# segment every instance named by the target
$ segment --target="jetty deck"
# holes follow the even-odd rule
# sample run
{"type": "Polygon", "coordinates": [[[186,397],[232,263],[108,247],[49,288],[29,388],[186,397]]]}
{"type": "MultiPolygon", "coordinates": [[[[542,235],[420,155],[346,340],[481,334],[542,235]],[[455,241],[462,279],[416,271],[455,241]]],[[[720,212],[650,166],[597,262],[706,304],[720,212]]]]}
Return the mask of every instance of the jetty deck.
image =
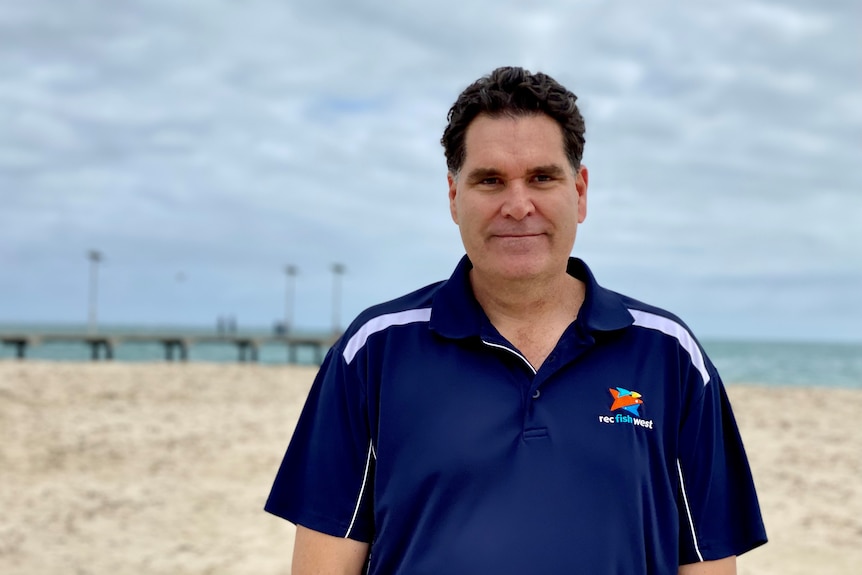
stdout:
{"type": "Polygon", "coordinates": [[[203,344],[227,344],[236,346],[238,362],[258,361],[260,348],[265,345],[277,344],[286,347],[288,363],[297,363],[297,351],[301,348],[310,348],[313,352],[316,362],[320,364],[326,351],[336,340],[339,335],[264,335],[180,333],[113,333],[68,332],[46,333],[9,332],[0,334],[0,344],[15,347],[15,356],[19,359],[25,360],[28,348],[46,343],[82,343],[90,348],[90,356],[92,360],[113,360],[116,348],[126,343],[157,343],[163,345],[165,361],[188,361],[190,348],[203,344]]]}

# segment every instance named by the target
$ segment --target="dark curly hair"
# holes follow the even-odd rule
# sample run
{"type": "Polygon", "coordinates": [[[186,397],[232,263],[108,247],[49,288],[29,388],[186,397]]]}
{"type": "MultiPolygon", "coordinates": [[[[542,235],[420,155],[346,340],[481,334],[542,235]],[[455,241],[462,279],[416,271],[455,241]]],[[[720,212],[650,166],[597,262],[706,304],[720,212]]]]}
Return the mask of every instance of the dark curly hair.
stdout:
{"type": "Polygon", "coordinates": [[[585,125],[584,120],[576,104],[577,96],[549,76],[543,73],[532,73],[520,67],[500,67],[467,87],[460,95],[448,113],[448,124],[441,139],[449,171],[453,174],[458,174],[465,160],[465,137],[468,126],[478,115],[485,114],[495,117],[506,115],[514,117],[543,113],[554,119],[561,126],[566,154],[573,168],[577,170],[583,157],[585,125]]]}

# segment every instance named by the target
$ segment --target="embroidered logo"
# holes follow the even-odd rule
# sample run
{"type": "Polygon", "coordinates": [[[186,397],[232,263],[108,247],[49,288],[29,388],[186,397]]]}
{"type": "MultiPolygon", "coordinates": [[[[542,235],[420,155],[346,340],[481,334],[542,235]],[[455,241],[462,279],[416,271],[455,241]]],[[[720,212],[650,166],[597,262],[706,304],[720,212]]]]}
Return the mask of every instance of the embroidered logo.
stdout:
{"type": "Polygon", "coordinates": [[[619,387],[609,390],[614,400],[610,408],[611,412],[623,409],[630,412],[636,416],[640,416],[638,409],[644,402],[640,393],[619,387]]]}
{"type": "Polygon", "coordinates": [[[638,408],[644,405],[643,395],[638,392],[620,387],[609,389],[613,400],[610,406],[610,412],[618,412],[611,416],[605,415],[599,415],[598,419],[600,423],[609,424],[628,424],[650,429],[653,429],[654,421],[642,419],[638,408]],[[625,411],[633,415],[624,413],[625,411]]]}

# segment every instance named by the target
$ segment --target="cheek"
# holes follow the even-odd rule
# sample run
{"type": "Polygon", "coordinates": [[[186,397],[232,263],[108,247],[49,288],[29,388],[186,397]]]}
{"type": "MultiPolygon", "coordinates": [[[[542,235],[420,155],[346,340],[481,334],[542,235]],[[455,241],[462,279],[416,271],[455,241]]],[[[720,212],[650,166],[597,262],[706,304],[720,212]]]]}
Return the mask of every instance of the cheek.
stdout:
{"type": "MultiPolygon", "coordinates": [[[[456,223],[460,226],[463,235],[469,235],[475,237],[483,237],[487,234],[489,229],[494,228],[501,220],[505,220],[503,213],[503,206],[500,199],[496,197],[478,194],[464,195],[457,197],[453,208],[453,218],[457,215],[456,223]]],[[[559,211],[559,205],[556,210],[559,211]]]]}
{"type": "Polygon", "coordinates": [[[477,207],[474,201],[462,195],[457,195],[455,198],[450,200],[450,211],[454,222],[462,228],[466,228],[473,227],[478,213],[477,207]]]}

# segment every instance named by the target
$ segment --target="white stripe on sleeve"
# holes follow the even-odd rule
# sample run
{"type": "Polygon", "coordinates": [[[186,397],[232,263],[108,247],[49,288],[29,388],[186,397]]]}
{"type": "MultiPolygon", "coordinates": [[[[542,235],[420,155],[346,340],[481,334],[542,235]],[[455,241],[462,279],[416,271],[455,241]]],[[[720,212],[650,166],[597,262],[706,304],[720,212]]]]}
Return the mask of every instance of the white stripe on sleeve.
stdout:
{"type": "Polygon", "coordinates": [[[361,326],[359,330],[349,339],[345,347],[343,354],[345,361],[349,364],[365,344],[368,338],[375,333],[382,331],[392,326],[425,321],[430,321],[431,312],[431,308],[420,308],[382,315],[371,319],[361,326]]]}
{"type": "Polygon", "coordinates": [[[691,334],[679,323],[666,317],[641,310],[628,309],[634,319],[634,325],[659,331],[676,339],[689,355],[694,366],[700,374],[705,385],[711,380],[705,365],[703,354],[691,334]]]}

